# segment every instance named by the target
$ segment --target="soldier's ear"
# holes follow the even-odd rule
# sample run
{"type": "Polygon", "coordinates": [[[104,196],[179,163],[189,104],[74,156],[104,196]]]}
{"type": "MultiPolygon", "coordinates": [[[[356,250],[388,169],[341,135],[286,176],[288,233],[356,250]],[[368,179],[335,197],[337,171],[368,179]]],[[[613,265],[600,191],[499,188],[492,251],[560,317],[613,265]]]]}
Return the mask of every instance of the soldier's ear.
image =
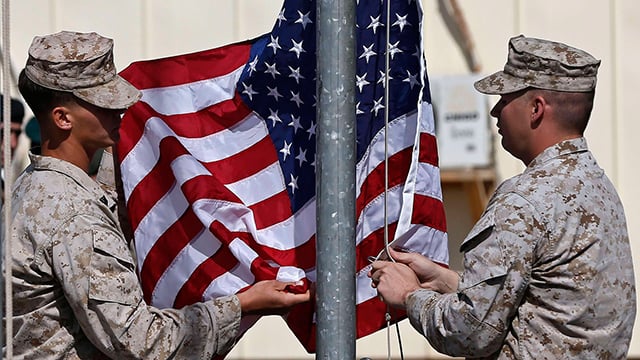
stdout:
{"type": "Polygon", "coordinates": [[[543,118],[546,108],[547,103],[543,96],[538,95],[531,98],[531,109],[530,120],[532,128],[537,128],[540,124],[543,118]]]}
{"type": "Polygon", "coordinates": [[[73,116],[69,107],[65,106],[57,106],[51,110],[51,114],[53,123],[55,127],[61,130],[66,131],[70,131],[72,127],[72,118],[73,116]]]}

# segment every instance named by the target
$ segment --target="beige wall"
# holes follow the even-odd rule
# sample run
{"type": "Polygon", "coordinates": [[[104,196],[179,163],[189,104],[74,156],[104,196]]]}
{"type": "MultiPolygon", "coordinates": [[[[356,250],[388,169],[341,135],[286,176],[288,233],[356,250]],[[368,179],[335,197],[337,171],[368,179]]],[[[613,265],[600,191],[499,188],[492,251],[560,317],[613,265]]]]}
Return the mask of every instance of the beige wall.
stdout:
{"type": "MultiPolygon", "coordinates": [[[[640,233],[640,187],[635,185],[640,173],[633,145],[640,128],[633,104],[640,99],[640,71],[636,60],[640,53],[638,46],[640,33],[640,2],[633,0],[482,0],[459,0],[475,42],[483,73],[494,72],[505,64],[508,37],[519,34],[553,39],[583,48],[602,60],[595,108],[587,136],[592,150],[618,188],[626,208],[636,267],[640,270],[640,248],[636,240],[640,233]]],[[[116,66],[121,70],[133,61],[196,51],[250,38],[270,30],[281,5],[281,0],[121,0],[99,1],[67,0],[18,0],[11,2],[11,53],[14,66],[19,69],[24,63],[28,46],[33,36],[63,30],[95,31],[115,39],[116,66]]],[[[234,359],[293,359],[314,358],[307,355],[278,318],[262,319],[236,347],[230,357],[234,359]]],[[[430,75],[463,74],[468,72],[460,50],[451,37],[440,15],[438,0],[424,0],[425,22],[425,41],[430,75]]],[[[437,356],[404,321],[400,327],[405,358],[437,356]]],[[[386,358],[387,350],[386,330],[357,341],[358,357],[386,358]]],[[[520,172],[522,166],[503,151],[497,142],[496,161],[500,179],[520,172]]],[[[444,197],[451,200],[449,213],[459,217],[462,210],[460,196],[452,193],[444,197]]],[[[460,235],[466,233],[466,228],[451,229],[453,252],[460,235]]],[[[634,336],[630,355],[640,356],[640,337],[634,336]]],[[[391,337],[394,355],[398,354],[394,328],[391,337]]]]}

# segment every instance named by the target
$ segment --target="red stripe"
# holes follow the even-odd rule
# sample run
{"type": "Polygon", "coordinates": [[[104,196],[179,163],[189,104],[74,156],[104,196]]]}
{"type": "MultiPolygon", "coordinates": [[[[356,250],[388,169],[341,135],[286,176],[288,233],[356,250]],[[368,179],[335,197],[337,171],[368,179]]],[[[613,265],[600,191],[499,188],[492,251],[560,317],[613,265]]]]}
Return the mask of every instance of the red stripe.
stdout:
{"type": "MultiPolygon", "coordinates": [[[[177,139],[172,137],[167,137],[162,140],[159,147],[162,156],[156,165],[134,189],[131,194],[128,202],[132,226],[135,230],[142,219],[160,199],[164,195],[174,186],[176,180],[174,176],[170,165],[177,157],[190,154],[177,139]]],[[[191,179],[182,185],[182,190],[190,204],[199,199],[214,199],[240,203],[240,199],[234,194],[215,176],[202,175],[191,179]]]]}
{"type": "Polygon", "coordinates": [[[126,79],[139,90],[179,85],[213,78],[225,75],[247,63],[251,47],[250,40],[213,49],[183,55],[144,61],[135,62],[120,72],[121,76],[126,79]]]}
{"type": "MultiPolygon", "coordinates": [[[[367,177],[361,187],[361,191],[356,201],[356,214],[360,215],[365,206],[385,191],[385,163],[381,162],[367,177]]],[[[411,162],[412,148],[410,147],[400,151],[389,157],[388,161],[389,165],[389,173],[388,188],[392,188],[403,183],[406,179],[411,162]]]]}
{"type": "Polygon", "coordinates": [[[288,326],[308,352],[315,352],[316,331],[315,318],[315,299],[312,295],[311,301],[300,304],[292,308],[286,318],[288,326]]]}
{"type": "Polygon", "coordinates": [[[254,212],[255,224],[257,229],[260,230],[281,222],[291,217],[293,214],[291,210],[291,203],[287,191],[283,189],[283,191],[269,198],[248,207],[254,212]]]}
{"type": "Polygon", "coordinates": [[[156,116],[161,117],[166,124],[179,136],[190,138],[199,138],[225,130],[239,123],[251,114],[251,110],[246,106],[237,93],[236,93],[233,99],[226,100],[193,113],[166,115],[157,114],[156,116]]]}
{"type": "Polygon", "coordinates": [[[243,206],[241,200],[217,179],[216,177],[207,175],[200,175],[186,181],[181,188],[188,202],[193,205],[196,201],[204,199],[210,199],[217,201],[237,204],[242,207],[243,206]]]}
{"type": "MultiPolygon", "coordinates": [[[[386,325],[385,313],[387,312],[387,307],[377,296],[361,303],[356,306],[356,338],[360,338],[364,336],[368,335],[385,327],[386,325]]],[[[390,308],[391,324],[393,324],[406,318],[406,314],[402,311],[394,308],[390,308]]]]}
{"type": "MultiPolygon", "coordinates": [[[[316,334],[317,328],[314,315],[315,303],[312,297],[312,301],[295,306],[289,313],[286,319],[288,326],[294,333],[306,350],[311,353],[316,352],[316,334]]],[[[377,331],[385,327],[386,325],[385,313],[387,312],[387,306],[377,297],[375,297],[356,305],[356,338],[361,338],[377,331]]],[[[390,309],[391,325],[406,318],[406,314],[402,311],[397,309],[390,309]]]]}
{"type": "MultiPolygon", "coordinates": [[[[227,244],[236,239],[243,241],[250,248],[262,259],[265,260],[269,267],[265,273],[253,272],[257,276],[264,278],[270,278],[274,265],[287,266],[294,266],[303,269],[309,269],[315,267],[315,234],[304,243],[300,243],[295,248],[282,250],[258,243],[250,233],[238,231],[234,232],[227,229],[223,224],[216,222],[215,226],[211,228],[212,233],[217,237],[222,239],[223,243],[227,244]]],[[[260,264],[258,268],[264,265],[260,264]]]]}
{"type": "MultiPolygon", "coordinates": [[[[169,191],[176,181],[170,166],[171,162],[181,155],[188,155],[187,151],[176,138],[164,138],[160,144],[160,151],[163,155],[157,165],[140,182],[131,193],[128,203],[137,205],[129,206],[130,218],[134,231],[143,218],[160,199],[164,195],[169,191]]],[[[194,190],[183,189],[184,194],[189,194],[190,202],[200,198],[223,199],[239,203],[241,201],[223,184],[239,180],[244,176],[249,176],[254,172],[260,170],[256,164],[261,165],[259,159],[269,163],[273,160],[269,155],[262,157],[256,156],[255,163],[247,163],[246,167],[236,166],[232,167],[232,162],[224,160],[219,162],[204,164],[213,174],[212,176],[200,176],[189,181],[196,181],[199,185],[190,185],[194,190]]],[[[256,227],[261,229],[283,221],[292,215],[289,198],[285,190],[271,197],[252,205],[251,209],[256,215],[256,227]]],[[[272,146],[271,141],[262,143],[272,146]]],[[[265,153],[275,154],[274,150],[265,153]]],[[[264,146],[257,146],[258,150],[264,146]]]]}
{"type": "Polygon", "coordinates": [[[176,181],[170,165],[177,157],[189,154],[179,140],[173,137],[168,137],[161,140],[159,147],[159,151],[162,155],[159,159],[154,168],[146,175],[132,191],[127,202],[130,221],[133,229],[136,230],[140,222],[164,195],[175,185],[176,181]]]}
{"type": "Polygon", "coordinates": [[[303,244],[291,250],[281,250],[271,249],[256,243],[248,233],[236,232],[230,232],[221,222],[214,221],[209,228],[216,238],[220,239],[224,245],[216,254],[199,265],[181,288],[176,298],[174,306],[178,308],[191,303],[202,300],[202,295],[211,282],[216,278],[233,269],[237,262],[227,246],[235,239],[239,239],[247,243],[250,248],[256,252],[258,256],[251,264],[251,271],[255,276],[257,281],[276,278],[278,268],[273,266],[269,261],[270,260],[281,266],[294,266],[305,269],[315,267],[315,236],[303,244]],[[233,258],[234,262],[222,262],[228,257],[233,258]]]}
{"type": "Polygon", "coordinates": [[[220,180],[223,184],[230,184],[241,180],[255,174],[278,161],[277,152],[270,138],[267,136],[261,140],[244,150],[238,153],[221,160],[204,164],[206,168],[220,180]]]}
{"type": "Polygon", "coordinates": [[[125,112],[121,124],[119,131],[120,138],[118,144],[118,149],[119,161],[120,163],[139,141],[143,135],[146,122],[150,118],[154,116],[158,116],[157,112],[147,104],[143,102],[137,102],[125,112]]]}
{"type": "Polygon", "coordinates": [[[274,264],[278,264],[280,266],[290,266],[297,267],[301,269],[310,269],[315,267],[315,256],[316,252],[315,245],[315,236],[313,236],[307,241],[292,249],[284,250],[280,250],[258,244],[254,241],[247,242],[250,247],[262,258],[266,260],[271,260],[274,264]]]}
{"type": "MultiPolygon", "coordinates": [[[[356,270],[360,270],[369,265],[368,256],[377,256],[381,250],[385,248],[384,233],[384,226],[372,232],[357,245],[355,250],[356,252],[356,270]]],[[[394,239],[397,226],[397,222],[389,223],[389,241],[394,239]]]]}
{"type": "MultiPolygon", "coordinates": [[[[236,233],[229,231],[221,222],[215,221],[208,228],[223,244],[220,250],[213,256],[206,260],[197,267],[188,280],[184,283],[177,296],[174,305],[177,308],[202,300],[202,295],[212,280],[232,270],[237,264],[237,260],[231,252],[228,246],[231,242],[237,238],[246,238],[250,234],[242,233],[236,233]]],[[[253,272],[257,279],[260,277],[265,278],[265,274],[261,272],[257,273],[253,272]]]]}
{"type": "Polygon", "coordinates": [[[244,232],[233,232],[227,229],[223,224],[219,224],[215,229],[215,234],[221,238],[226,239],[230,242],[236,239],[243,241],[250,248],[265,262],[256,268],[266,265],[270,268],[263,273],[251,271],[261,278],[271,278],[272,270],[276,265],[285,266],[294,266],[303,269],[307,269],[315,267],[315,235],[311,236],[305,243],[300,243],[295,247],[291,249],[281,250],[257,242],[250,233],[244,232]]]}
{"type": "Polygon", "coordinates": [[[438,158],[437,143],[436,137],[428,133],[421,133],[420,136],[419,161],[419,162],[431,164],[437,168],[439,160],[438,158]]]}
{"type": "Polygon", "coordinates": [[[418,194],[414,194],[414,203],[411,224],[421,224],[443,232],[447,231],[446,221],[444,207],[443,203],[438,199],[423,195],[418,194]]]}
{"type": "Polygon", "coordinates": [[[239,263],[227,247],[222,247],[214,255],[203,262],[197,267],[186,282],[181,287],[176,297],[173,307],[178,308],[201,301],[203,301],[202,295],[213,279],[218,277],[234,268],[239,263]]]}
{"type": "MultiPolygon", "coordinates": [[[[166,138],[161,141],[159,153],[164,155],[155,167],[133,190],[128,200],[129,204],[138,204],[133,208],[129,207],[132,225],[135,230],[140,221],[158,200],[172,187],[176,179],[171,175],[170,163],[179,156],[190,154],[176,138],[166,138]]],[[[195,114],[168,116],[162,118],[181,136],[193,136],[197,134],[204,136],[220,131],[244,119],[251,111],[237,98],[218,106],[212,107],[206,111],[195,114]],[[234,111],[228,112],[229,103],[234,111]]],[[[248,152],[242,152],[233,156],[228,161],[224,160],[204,165],[211,171],[224,183],[233,182],[256,172],[278,159],[270,139],[266,138],[250,148],[248,152]],[[248,166],[240,166],[234,165],[234,161],[243,161],[248,166]]],[[[121,130],[129,134],[123,142],[123,148],[120,152],[121,160],[131,150],[133,138],[137,141],[142,134],[143,124],[136,124],[132,121],[126,121],[126,128],[121,130]]],[[[130,115],[139,118],[147,119],[158,114],[146,104],[140,103],[130,115]]]]}
{"type": "Polygon", "coordinates": [[[195,215],[193,211],[189,208],[173,225],[158,238],[144,260],[140,273],[141,282],[147,303],[151,303],[151,295],[158,281],[174,259],[189,243],[192,239],[196,237],[204,228],[201,222],[195,215]]]}
{"type": "Polygon", "coordinates": [[[242,101],[237,92],[233,98],[219,103],[194,113],[168,115],[160,114],[144,102],[138,102],[125,113],[120,128],[120,140],[118,146],[121,162],[132,149],[133,149],[143,136],[145,123],[152,117],[160,118],[179,136],[191,138],[199,138],[222,131],[239,123],[251,114],[251,110],[242,101]]]}
{"type": "Polygon", "coordinates": [[[251,273],[255,275],[255,282],[266,280],[273,280],[277,278],[278,268],[270,265],[266,262],[264,258],[257,256],[252,262],[250,266],[251,273]]]}

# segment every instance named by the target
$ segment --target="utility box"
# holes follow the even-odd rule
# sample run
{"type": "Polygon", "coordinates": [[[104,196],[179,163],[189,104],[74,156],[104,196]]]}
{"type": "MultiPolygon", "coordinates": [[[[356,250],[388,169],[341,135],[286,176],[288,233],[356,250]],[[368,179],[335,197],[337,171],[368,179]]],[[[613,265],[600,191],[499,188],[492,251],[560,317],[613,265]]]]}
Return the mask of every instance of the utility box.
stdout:
{"type": "Polygon", "coordinates": [[[489,118],[486,95],[477,92],[473,86],[474,82],[480,78],[478,75],[430,76],[430,86],[434,111],[436,133],[438,145],[439,165],[441,169],[458,168],[486,167],[492,165],[491,136],[489,129],[489,118]]]}

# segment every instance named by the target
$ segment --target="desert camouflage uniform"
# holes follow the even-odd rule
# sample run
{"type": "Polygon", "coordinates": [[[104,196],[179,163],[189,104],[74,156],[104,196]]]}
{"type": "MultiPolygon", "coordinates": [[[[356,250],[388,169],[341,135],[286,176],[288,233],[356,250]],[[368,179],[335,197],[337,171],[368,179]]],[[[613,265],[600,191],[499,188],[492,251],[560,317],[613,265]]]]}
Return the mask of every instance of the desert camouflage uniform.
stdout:
{"type": "Polygon", "coordinates": [[[12,249],[14,354],[16,359],[90,359],[103,358],[126,359],[132,358],[145,359],[209,359],[216,353],[225,353],[233,344],[240,324],[240,307],[236,295],[181,308],[161,310],[145,305],[135,269],[135,262],[118,224],[114,199],[80,169],[65,161],[31,154],[31,165],[15,184],[13,195],[12,249]]]}
{"type": "Polygon", "coordinates": [[[584,137],[562,142],[548,148],[532,161],[522,174],[506,181],[497,189],[481,218],[461,245],[464,256],[464,267],[457,292],[442,295],[426,290],[418,290],[408,297],[407,309],[412,325],[424,335],[438,351],[455,356],[500,359],[622,359],[626,356],[632,332],[636,309],[633,267],[624,211],[615,189],[588,149],[584,137]]]}

